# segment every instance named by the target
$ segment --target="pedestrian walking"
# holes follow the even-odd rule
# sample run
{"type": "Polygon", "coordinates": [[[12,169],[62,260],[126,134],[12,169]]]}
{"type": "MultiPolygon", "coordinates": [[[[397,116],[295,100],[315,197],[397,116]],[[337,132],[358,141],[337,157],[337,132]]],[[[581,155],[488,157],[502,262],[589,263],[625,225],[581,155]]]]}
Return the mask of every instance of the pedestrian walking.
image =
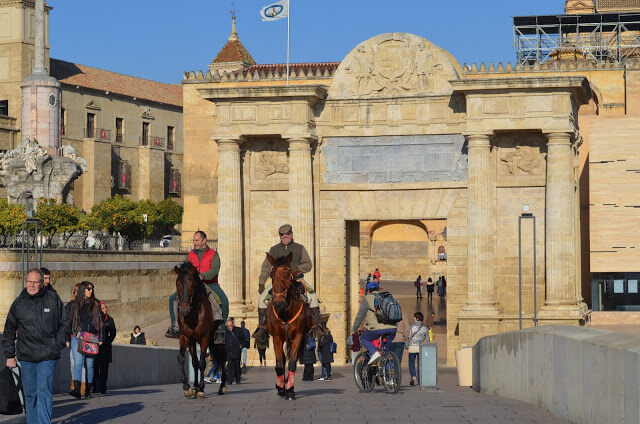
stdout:
{"type": "Polygon", "coordinates": [[[139,325],[136,325],[134,328],[133,333],[131,333],[130,344],[141,345],[146,345],[146,337],[144,332],[141,332],[141,329],[139,325]]]}
{"type": "Polygon", "coordinates": [[[414,285],[416,289],[416,297],[417,299],[421,299],[423,298],[421,288],[422,290],[422,279],[420,274],[415,281],[414,284],[414,285]]]}
{"type": "Polygon", "coordinates": [[[409,320],[404,312],[402,312],[402,320],[397,323],[397,328],[395,336],[391,344],[391,350],[397,355],[400,365],[401,365],[402,360],[406,342],[407,342],[410,328],[409,320]]]}
{"type": "Polygon", "coordinates": [[[333,354],[335,353],[334,346],[334,342],[331,333],[327,327],[323,323],[324,334],[318,338],[318,350],[320,355],[321,361],[322,366],[324,370],[324,378],[320,379],[326,381],[331,381],[331,364],[334,360],[333,354]]]}
{"type": "Polygon", "coordinates": [[[373,274],[374,279],[380,284],[381,274],[378,268],[376,268],[373,274]]]}
{"type": "Polygon", "coordinates": [[[254,347],[258,350],[260,366],[266,366],[266,350],[269,346],[269,336],[267,332],[262,338],[256,338],[254,342],[254,347]]]}
{"type": "Polygon", "coordinates": [[[112,361],[112,344],[116,334],[116,327],[113,318],[109,315],[107,306],[104,302],[100,302],[101,312],[100,316],[104,326],[104,339],[102,344],[99,348],[99,352],[96,358],[94,366],[94,376],[93,385],[94,393],[106,394],[107,390],[108,369],[109,365],[112,361]]]}
{"type": "Polygon", "coordinates": [[[235,381],[239,385],[241,381],[241,361],[242,347],[249,342],[244,341],[244,335],[240,328],[235,326],[233,318],[228,318],[225,323],[226,327],[225,336],[225,347],[228,367],[227,370],[227,384],[231,384],[235,381]]]}
{"type": "Polygon", "coordinates": [[[431,277],[429,277],[426,284],[427,289],[428,301],[430,304],[432,301],[432,299],[434,291],[435,285],[431,277]]]}
{"type": "Polygon", "coordinates": [[[369,283],[371,280],[373,278],[371,273],[368,273],[367,277],[366,278],[366,283],[369,283]]]}
{"type": "Polygon", "coordinates": [[[94,284],[88,281],[82,281],[75,299],[72,304],[70,317],[72,337],[69,346],[72,352],[74,361],[74,369],[73,374],[74,388],[68,393],[77,398],[81,398],[81,384],[83,367],[86,367],[85,398],[91,397],[94,368],[94,359],[103,340],[104,334],[104,324],[100,317],[100,305],[94,294],[94,284]]]}
{"type": "Polygon", "coordinates": [[[316,349],[316,343],[315,339],[311,333],[305,337],[305,344],[302,357],[302,363],[304,366],[303,378],[301,379],[304,381],[313,381],[314,377],[314,365],[317,360],[315,351],[316,349]]]}
{"type": "MultiPolygon", "coordinates": [[[[65,306],[65,310],[69,318],[71,315],[71,309],[74,301],[78,293],[81,283],[77,283],[72,290],[71,299],[65,306]]],[[[74,389],[73,373],[74,367],[73,356],[73,352],[69,349],[70,363],[70,390],[74,389]]],[[[68,334],[66,342],[71,343],[71,334],[68,334]]]]}
{"type": "Polygon", "coordinates": [[[439,277],[436,284],[437,286],[437,291],[440,298],[441,303],[442,302],[444,297],[444,285],[443,278],[441,277],[439,277]]]}
{"type": "Polygon", "coordinates": [[[411,324],[408,336],[407,347],[409,362],[409,370],[411,378],[410,384],[411,386],[415,385],[417,381],[416,374],[416,363],[418,359],[421,344],[427,343],[429,336],[429,328],[423,323],[424,319],[424,315],[420,312],[416,312],[414,315],[414,322],[411,324]]]}
{"type": "Polygon", "coordinates": [[[51,278],[51,271],[47,268],[43,267],[39,269],[42,271],[44,277],[43,284],[43,288],[50,289],[54,291],[55,293],[55,290],[52,285],[51,278]]]}
{"type": "MultiPolygon", "coordinates": [[[[248,352],[249,343],[248,342],[245,344],[243,344],[242,351],[242,357],[241,368],[243,373],[246,373],[246,367],[248,352]]],[[[244,319],[242,322],[241,320],[241,326],[240,328],[243,334],[245,341],[250,341],[251,336],[250,332],[246,327],[244,319]]]]}
{"type": "Polygon", "coordinates": [[[34,268],[26,274],[26,287],[11,305],[6,319],[2,342],[4,354],[6,358],[6,367],[14,369],[17,365],[16,357],[20,361],[27,423],[39,424],[52,423],[53,378],[57,361],[67,339],[69,324],[69,318],[63,303],[55,291],[44,289],[44,277],[40,269],[34,268]]]}

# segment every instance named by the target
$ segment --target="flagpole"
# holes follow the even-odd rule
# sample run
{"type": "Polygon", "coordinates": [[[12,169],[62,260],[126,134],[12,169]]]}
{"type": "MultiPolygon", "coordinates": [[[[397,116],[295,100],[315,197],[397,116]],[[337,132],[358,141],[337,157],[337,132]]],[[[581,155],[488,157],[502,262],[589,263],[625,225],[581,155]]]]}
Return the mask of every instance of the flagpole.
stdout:
{"type": "Polygon", "coordinates": [[[288,6],[287,21],[287,78],[286,82],[288,87],[289,83],[289,78],[290,56],[290,18],[291,0],[289,0],[287,6],[288,6]]]}

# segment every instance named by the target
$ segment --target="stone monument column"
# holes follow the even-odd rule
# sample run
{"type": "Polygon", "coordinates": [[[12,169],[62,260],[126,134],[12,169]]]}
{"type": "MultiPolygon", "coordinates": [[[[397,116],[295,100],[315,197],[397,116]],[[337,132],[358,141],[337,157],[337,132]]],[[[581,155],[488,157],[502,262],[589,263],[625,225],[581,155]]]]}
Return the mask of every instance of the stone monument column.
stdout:
{"type": "Polygon", "coordinates": [[[243,233],[241,167],[240,146],[242,139],[238,137],[219,138],[215,137],[218,147],[218,249],[220,253],[221,265],[219,276],[220,284],[229,298],[230,310],[237,314],[244,304],[243,293],[243,233]]]}
{"type": "Polygon", "coordinates": [[[49,154],[55,156],[60,154],[60,83],[54,78],[49,75],[45,63],[46,23],[44,0],[36,0],[35,7],[35,38],[34,67],[31,75],[25,78],[21,83],[22,95],[22,140],[31,139],[36,139],[42,147],[46,149],[49,154]]]}
{"type": "Polygon", "coordinates": [[[314,285],[315,265],[316,265],[315,256],[314,219],[313,196],[312,164],[311,157],[311,145],[316,138],[310,135],[287,137],[289,144],[289,223],[293,226],[294,240],[306,247],[314,266],[312,272],[306,274],[305,279],[309,284],[314,285]]]}
{"type": "Polygon", "coordinates": [[[546,295],[545,304],[541,312],[541,318],[559,312],[568,317],[581,312],[583,303],[579,305],[576,290],[576,277],[575,212],[574,152],[572,144],[572,133],[565,132],[547,133],[547,166],[545,226],[546,252],[546,295]]]}
{"type": "Polygon", "coordinates": [[[495,227],[495,215],[491,173],[493,170],[490,163],[490,134],[468,134],[467,138],[468,142],[468,248],[468,294],[467,303],[463,309],[463,313],[479,313],[483,315],[496,315],[500,312],[495,301],[494,272],[494,254],[493,231],[495,227]]]}

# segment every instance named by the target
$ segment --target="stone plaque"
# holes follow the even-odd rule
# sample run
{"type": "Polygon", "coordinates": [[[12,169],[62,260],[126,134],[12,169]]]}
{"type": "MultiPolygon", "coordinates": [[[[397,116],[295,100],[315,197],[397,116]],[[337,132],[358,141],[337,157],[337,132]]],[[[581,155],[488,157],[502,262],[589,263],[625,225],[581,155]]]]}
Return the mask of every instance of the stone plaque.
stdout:
{"type": "Polygon", "coordinates": [[[464,137],[459,134],[441,135],[393,136],[355,137],[327,137],[323,152],[326,168],[323,182],[330,183],[381,183],[447,181],[463,181],[467,179],[467,156],[464,137]]]}
{"type": "Polygon", "coordinates": [[[247,152],[251,169],[251,183],[287,183],[289,171],[288,165],[287,146],[286,142],[256,142],[251,144],[247,152]]]}

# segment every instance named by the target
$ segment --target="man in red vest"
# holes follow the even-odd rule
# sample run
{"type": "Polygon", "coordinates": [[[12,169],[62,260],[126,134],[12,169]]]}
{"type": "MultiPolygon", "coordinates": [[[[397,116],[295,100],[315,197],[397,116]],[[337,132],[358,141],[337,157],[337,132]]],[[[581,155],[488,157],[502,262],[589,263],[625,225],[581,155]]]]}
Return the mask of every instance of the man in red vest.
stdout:
{"type": "MultiPolygon", "coordinates": [[[[211,290],[215,299],[220,306],[222,315],[222,319],[226,319],[229,311],[229,303],[226,295],[218,283],[218,275],[220,268],[220,259],[216,250],[210,248],[207,244],[206,234],[202,231],[196,231],[193,236],[193,249],[189,252],[185,262],[191,263],[199,272],[199,276],[203,281],[211,290]]],[[[169,299],[169,304],[171,324],[165,335],[167,337],[179,337],[178,333],[177,324],[175,316],[174,303],[177,299],[177,293],[173,293],[169,299]]]]}

